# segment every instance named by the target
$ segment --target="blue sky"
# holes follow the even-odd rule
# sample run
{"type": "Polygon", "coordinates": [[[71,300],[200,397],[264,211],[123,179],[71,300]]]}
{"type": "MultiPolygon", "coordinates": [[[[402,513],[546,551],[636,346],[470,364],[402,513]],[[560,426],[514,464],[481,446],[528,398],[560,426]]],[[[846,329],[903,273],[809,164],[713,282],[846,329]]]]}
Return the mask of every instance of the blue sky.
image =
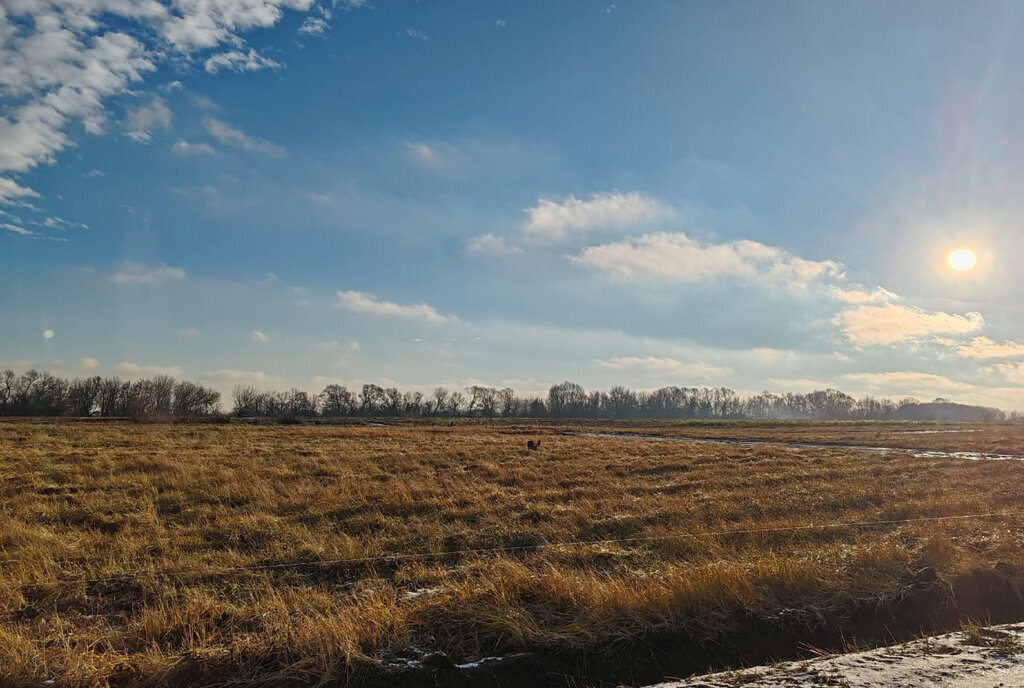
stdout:
{"type": "Polygon", "coordinates": [[[332,2],[328,0],[0,0],[0,323],[0,367],[40,367],[63,375],[173,373],[229,390],[236,383],[317,390],[328,382],[373,382],[420,388],[486,383],[537,393],[566,378],[591,386],[726,385],[742,391],[801,391],[832,386],[857,394],[936,397],[1024,409],[1024,288],[1014,269],[1023,262],[1024,78],[1016,68],[1024,57],[1020,3],[862,2],[332,2]],[[977,252],[977,268],[958,274],[945,265],[948,252],[960,246],[977,252]]]}

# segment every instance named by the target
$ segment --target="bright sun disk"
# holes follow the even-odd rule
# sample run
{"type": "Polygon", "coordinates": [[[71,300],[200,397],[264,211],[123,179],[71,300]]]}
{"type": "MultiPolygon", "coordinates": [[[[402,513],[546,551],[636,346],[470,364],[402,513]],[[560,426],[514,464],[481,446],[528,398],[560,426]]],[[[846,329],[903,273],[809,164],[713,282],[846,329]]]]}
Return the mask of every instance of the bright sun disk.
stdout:
{"type": "Polygon", "coordinates": [[[949,266],[954,270],[959,271],[964,271],[969,270],[975,266],[977,259],[976,254],[972,251],[968,249],[959,249],[950,253],[948,257],[949,266]]]}

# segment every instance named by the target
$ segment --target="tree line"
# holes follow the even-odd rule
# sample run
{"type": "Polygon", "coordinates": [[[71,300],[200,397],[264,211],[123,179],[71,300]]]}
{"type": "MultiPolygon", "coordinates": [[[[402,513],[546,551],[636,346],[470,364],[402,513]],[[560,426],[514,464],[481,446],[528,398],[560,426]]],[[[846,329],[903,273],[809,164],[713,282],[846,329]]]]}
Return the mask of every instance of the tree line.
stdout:
{"type": "MultiPolygon", "coordinates": [[[[551,386],[546,396],[520,396],[512,389],[473,385],[460,390],[438,387],[428,394],[365,383],[358,391],[336,384],[327,385],[318,395],[299,390],[270,391],[244,385],[236,386],[231,394],[232,416],[274,419],[285,422],[316,418],[371,417],[584,418],[633,419],[925,420],[970,421],[1023,420],[1021,412],[1008,412],[993,408],[959,404],[940,398],[927,403],[911,398],[898,401],[867,396],[858,399],[834,389],[798,394],[763,393],[744,397],[725,387],[665,387],[651,391],[636,391],[619,385],[606,390],[587,390],[579,384],[568,381],[551,386]]],[[[8,369],[0,374],[0,416],[126,417],[135,419],[188,418],[208,417],[223,413],[220,392],[201,385],[164,376],[133,380],[99,376],[69,380],[34,370],[18,375],[8,369]]]]}
{"type": "Polygon", "coordinates": [[[172,377],[161,375],[149,379],[123,380],[117,377],[105,377],[96,376],[70,380],[54,376],[46,372],[30,370],[18,376],[10,369],[0,373],[0,416],[21,416],[126,417],[136,419],[205,417],[220,411],[220,392],[188,381],[176,381],[172,377]]]}

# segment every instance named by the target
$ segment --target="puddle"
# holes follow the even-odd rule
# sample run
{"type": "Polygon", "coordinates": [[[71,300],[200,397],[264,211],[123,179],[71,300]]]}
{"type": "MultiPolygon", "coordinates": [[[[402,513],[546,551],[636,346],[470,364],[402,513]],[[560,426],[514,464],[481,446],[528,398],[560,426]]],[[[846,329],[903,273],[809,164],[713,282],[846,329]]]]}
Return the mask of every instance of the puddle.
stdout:
{"type": "Polygon", "coordinates": [[[975,429],[934,429],[932,430],[911,430],[895,431],[891,434],[904,434],[908,435],[927,434],[959,433],[974,433],[979,431],[975,429]]]}
{"type": "Polygon", "coordinates": [[[774,440],[745,440],[729,438],[702,438],[654,435],[638,433],[587,432],[564,433],[587,437],[660,441],[690,444],[710,444],[749,447],[774,446],[794,451],[809,450],[845,450],[883,454],[888,453],[904,453],[920,458],[951,458],[980,461],[997,460],[1024,460],[1024,455],[955,451],[929,450],[863,445],[798,442],[790,442],[774,440]]]}

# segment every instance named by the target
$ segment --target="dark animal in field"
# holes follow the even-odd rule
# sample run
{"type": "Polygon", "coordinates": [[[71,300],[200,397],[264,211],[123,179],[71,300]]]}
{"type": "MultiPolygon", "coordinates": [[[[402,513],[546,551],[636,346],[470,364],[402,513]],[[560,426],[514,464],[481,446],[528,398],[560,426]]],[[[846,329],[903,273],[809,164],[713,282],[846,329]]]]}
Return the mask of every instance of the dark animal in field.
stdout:
{"type": "Polygon", "coordinates": [[[535,451],[539,449],[541,444],[541,440],[529,440],[527,443],[527,448],[531,451],[535,451]]]}

